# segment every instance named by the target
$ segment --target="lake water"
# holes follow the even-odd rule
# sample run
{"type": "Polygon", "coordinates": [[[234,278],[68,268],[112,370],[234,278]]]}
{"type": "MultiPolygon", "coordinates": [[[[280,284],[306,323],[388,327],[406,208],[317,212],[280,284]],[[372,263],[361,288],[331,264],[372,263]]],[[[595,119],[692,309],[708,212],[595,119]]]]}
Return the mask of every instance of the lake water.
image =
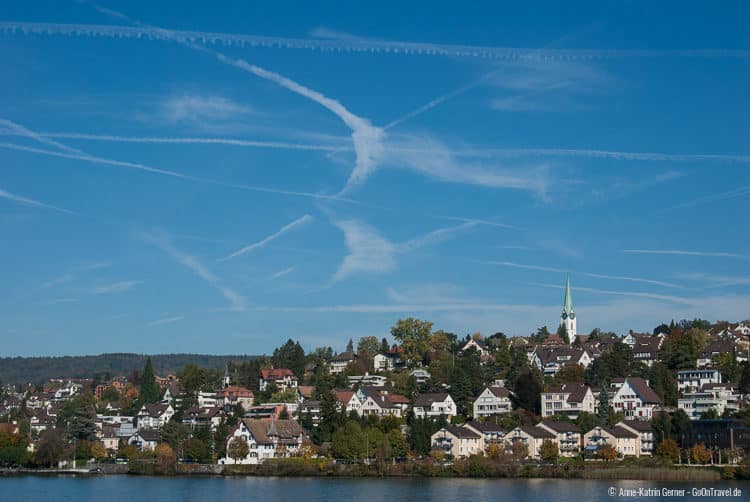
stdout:
{"type": "Polygon", "coordinates": [[[67,477],[20,476],[0,478],[0,500],[17,501],[33,500],[56,501],[74,501],[139,502],[144,500],[173,501],[251,501],[310,502],[341,501],[366,502],[415,502],[427,500],[445,502],[469,502],[487,500],[578,502],[625,500],[680,500],[680,496],[665,496],[660,490],[687,490],[685,498],[707,500],[711,497],[696,497],[691,494],[692,488],[740,489],[745,494],[732,500],[750,500],[750,483],[732,482],[699,483],[689,482],[606,481],[519,479],[383,479],[363,478],[359,479],[218,477],[194,478],[181,477],[169,478],[125,476],[67,477]],[[611,496],[608,491],[626,489],[651,488],[659,490],[660,496],[630,497],[611,496]]]}

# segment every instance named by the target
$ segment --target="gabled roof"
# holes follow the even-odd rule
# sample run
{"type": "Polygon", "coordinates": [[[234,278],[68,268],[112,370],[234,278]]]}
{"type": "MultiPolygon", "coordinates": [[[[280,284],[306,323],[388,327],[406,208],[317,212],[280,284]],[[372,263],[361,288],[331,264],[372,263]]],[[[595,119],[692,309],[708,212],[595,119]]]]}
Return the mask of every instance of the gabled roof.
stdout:
{"type": "MultiPolygon", "coordinates": [[[[655,393],[643,378],[637,377],[629,377],[623,380],[629,383],[631,387],[635,390],[641,399],[646,403],[661,404],[662,402],[661,398],[655,393]]],[[[613,379],[614,381],[618,379],[613,379]]]]}
{"type": "Polygon", "coordinates": [[[238,386],[229,386],[218,391],[217,390],[217,395],[225,397],[231,397],[229,396],[238,397],[254,397],[253,392],[248,389],[244,387],[238,386]]]}
{"type": "Polygon", "coordinates": [[[625,426],[639,432],[652,432],[653,430],[650,422],[642,420],[626,420],[617,424],[617,426],[625,426]]]}
{"type": "Polygon", "coordinates": [[[242,421],[245,426],[250,432],[257,443],[262,444],[273,444],[275,438],[278,443],[287,444],[296,444],[303,431],[298,422],[294,420],[274,420],[252,419],[243,419],[242,421]]]}
{"type": "Polygon", "coordinates": [[[551,421],[545,420],[536,425],[538,427],[543,425],[552,430],[558,433],[572,432],[577,433],[581,432],[579,427],[574,424],[562,421],[551,421]]]}
{"type": "Polygon", "coordinates": [[[261,375],[264,380],[277,379],[284,379],[285,377],[289,377],[296,378],[294,374],[291,369],[285,368],[272,368],[270,369],[265,369],[261,370],[261,375]]]}
{"type": "Polygon", "coordinates": [[[605,430],[613,436],[617,438],[635,438],[639,435],[622,427],[618,426],[614,426],[612,427],[603,427],[604,431],[605,430]]]}
{"type": "Polygon", "coordinates": [[[515,429],[520,430],[532,437],[540,439],[554,439],[555,435],[541,428],[533,426],[520,426],[515,429]]]}
{"type": "Polygon", "coordinates": [[[347,389],[334,389],[330,392],[332,392],[338,401],[344,405],[348,405],[352,398],[355,393],[354,391],[347,389]]]}
{"type": "Polygon", "coordinates": [[[333,363],[334,362],[345,362],[352,361],[356,358],[356,354],[353,354],[355,353],[349,351],[345,351],[338,354],[332,358],[333,363]]]}
{"type": "Polygon", "coordinates": [[[444,427],[444,429],[453,435],[461,439],[480,439],[482,436],[468,428],[459,426],[453,426],[449,425],[444,427]]]}
{"type": "Polygon", "coordinates": [[[496,397],[501,398],[508,398],[511,394],[508,388],[496,386],[490,386],[492,387],[488,387],[489,391],[496,397]]]}
{"type": "Polygon", "coordinates": [[[505,430],[497,424],[490,422],[486,422],[470,421],[465,424],[465,427],[470,427],[474,429],[483,433],[505,433],[505,430]]]}
{"type": "Polygon", "coordinates": [[[134,434],[140,436],[144,441],[148,441],[150,442],[154,441],[156,442],[160,441],[161,437],[159,431],[153,430],[141,430],[134,434]]]}
{"type": "Polygon", "coordinates": [[[301,385],[297,387],[300,394],[303,398],[308,399],[310,399],[313,395],[315,391],[315,386],[301,385]]]}
{"type": "Polygon", "coordinates": [[[170,405],[164,404],[160,404],[148,403],[144,405],[145,410],[150,417],[157,418],[161,416],[166,412],[170,405]]]}
{"type": "Polygon", "coordinates": [[[553,393],[558,394],[568,394],[566,401],[570,403],[582,403],[589,389],[587,385],[579,383],[567,383],[556,386],[552,386],[544,393],[549,394],[553,393]]]}
{"type": "Polygon", "coordinates": [[[427,407],[431,406],[434,402],[443,402],[449,397],[450,397],[448,393],[425,393],[419,395],[415,401],[414,406],[423,407],[427,407]]]}

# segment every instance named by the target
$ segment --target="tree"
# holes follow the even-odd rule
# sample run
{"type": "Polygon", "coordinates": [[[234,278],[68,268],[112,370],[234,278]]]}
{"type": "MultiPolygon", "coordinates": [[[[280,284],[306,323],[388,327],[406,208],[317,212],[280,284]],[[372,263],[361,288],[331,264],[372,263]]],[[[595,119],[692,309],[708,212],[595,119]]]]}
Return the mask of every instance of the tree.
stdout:
{"type": "Polygon", "coordinates": [[[741,375],[739,385],[739,392],[742,394],[750,394],[750,362],[742,362],[742,368],[741,375]]]}
{"type": "Polygon", "coordinates": [[[210,455],[210,450],[207,444],[203,441],[195,437],[191,438],[184,442],[184,456],[189,459],[200,462],[209,459],[210,455]]]}
{"type": "Polygon", "coordinates": [[[602,423],[606,421],[609,415],[610,407],[609,401],[608,382],[602,382],[600,394],[599,403],[598,418],[602,423]]]}
{"type": "Polygon", "coordinates": [[[567,344],[570,344],[570,339],[564,324],[560,322],[560,326],[559,324],[556,334],[567,344]]]}
{"type": "Polygon", "coordinates": [[[665,363],[660,362],[656,362],[649,371],[649,384],[655,392],[663,401],[666,406],[676,406],[678,394],[677,383],[673,372],[669,370],[665,363]]]}
{"type": "Polygon", "coordinates": [[[722,353],[716,356],[715,361],[724,379],[725,382],[738,383],[741,377],[742,370],[737,360],[734,352],[722,353]]]}
{"type": "Polygon", "coordinates": [[[705,464],[710,462],[712,457],[711,452],[707,449],[703,443],[699,443],[694,445],[690,450],[690,458],[694,463],[699,464],[705,464]]]}
{"type": "Polygon", "coordinates": [[[540,413],[540,404],[542,387],[542,383],[536,371],[529,368],[526,372],[520,375],[515,385],[514,391],[515,395],[515,401],[517,406],[531,412],[538,414],[540,413]]]}
{"type": "Polygon", "coordinates": [[[602,459],[607,463],[611,461],[616,460],[618,455],[616,449],[610,445],[606,445],[601,447],[597,450],[597,456],[602,459]]]}
{"type": "Polygon", "coordinates": [[[561,384],[566,383],[584,383],[584,370],[582,366],[578,364],[565,364],[560,369],[555,376],[555,381],[561,384]]]}
{"type": "Polygon", "coordinates": [[[100,460],[107,457],[108,453],[103,444],[97,441],[91,444],[90,451],[91,456],[97,460],[100,460]]]}
{"type": "Polygon", "coordinates": [[[47,465],[52,467],[65,457],[66,447],[62,435],[58,430],[53,429],[43,431],[39,440],[35,454],[35,459],[38,464],[47,465]]]}
{"type": "Polygon", "coordinates": [[[432,332],[433,322],[416,319],[410,317],[406,319],[398,319],[396,325],[391,328],[391,334],[395,340],[399,342],[403,349],[404,356],[409,363],[422,362],[428,349],[428,345],[432,332]]]}
{"type": "Polygon", "coordinates": [[[140,403],[157,403],[160,399],[160,390],[158,384],[156,383],[151,358],[148,356],[143,373],[140,378],[140,403]]]}
{"type": "Polygon", "coordinates": [[[159,474],[167,474],[173,466],[176,460],[175,454],[171,446],[166,443],[158,443],[154,450],[156,461],[156,469],[159,474]]]}
{"type": "Polygon", "coordinates": [[[670,438],[668,438],[660,443],[656,450],[656,455],[671,460],[673,463],[680,460],[680,449],[676,441],[670,438]]]}
{"type": "Polygon", "coordinates": [[[100,399],[103,402],[118,402],[120,399],[120,395],[117,389],[113,385],[109,385],[102,391],[100,399]]]}
{"type": "Polygon", "coordinates": [[[271,359],[274,367],[281,368],[287,368],[293,371],[295,375],[301,378],[304,373],[304,369],[306,362],[304,350],[299,343],[289,339],[280,347],[275,349],[271,359]]]}
{"type": "Polygon", "coordinates": [[[86,440],[91,440],[95,439],[96,433],[96,427],[94,421],[96,414],[93,394],[87,393],[82,393],[76,395],[64,402],[63,406],[58,416],[58,426],[63,427],[69,439],[86,440]]]}
{"type": "Polygon", "coordinates": [[[228,455],[231,458],[237,463],[239,460],[243,459],[248,456],[249,451],[249,447],[247,442],[244,438],[240,437],[235,437],[230,441],[227,449],[228,455]]]}
{"type": "Polygon", "coordinates": [[[436,419],[430,418],[417,418],[412,415],[410,415],[407,421],[409,426],[409,430],[407,439],[412,450],[416,453],[422,455],[427,455],[431,449],[431,436],[447,424],[443,416],[436,419]]]}
{"type": "Polygon", "coordinates": [[[384,354],[390,352],[390,345],[387,339],[387,338],[384,337],[381,339],[379,351],[384,354]]]}
{"type": "Polygon", "coordinates": [[[555,462],[557,461],[559,453],[557,445],[554,441],[548,440],[544,440],[541,446],[539,451],[541,460],[548,463],[555,462]]]}
{"type": "Polygon", "coordinates": [[[354,341],[350,338],[347,344],[346,348],[346,352],[353,353],[354,349],[353,342],[354,341]]]}
{"type": "Polygon", "coordinates": [[[348,460],[356,460],[364,457],[366,446],[360,423],[353,421],[348,421],[345,425],[333,433],[331,447],[333,453],[336,458],[348,460]]]}

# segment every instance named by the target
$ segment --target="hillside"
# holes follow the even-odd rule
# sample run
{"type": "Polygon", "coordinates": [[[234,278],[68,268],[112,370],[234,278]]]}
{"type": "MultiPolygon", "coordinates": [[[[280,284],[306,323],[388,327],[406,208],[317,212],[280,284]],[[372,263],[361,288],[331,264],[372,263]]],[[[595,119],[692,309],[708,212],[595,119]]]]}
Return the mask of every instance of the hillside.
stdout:
{"type": "MultiPolygon", "coordinates": [[[[112,376],[121,375],[129,376],[134,370],[142,371],[147,355],[131,353],[112,353],[90,356],[32,357],[16,357],[0,358],[0,382],[16,384],[23,383],[41,383],[51,378],[61,378],[66,377],[85,378],[108,373],[112,376]]],[[[151,355],[155,372],[160,375],[175,373],[189,363],[193,363],[203,367],[223,369],[228,361],[243,361],[256,358],[258,356],[244,355],[168,354],[151,355]]]]}

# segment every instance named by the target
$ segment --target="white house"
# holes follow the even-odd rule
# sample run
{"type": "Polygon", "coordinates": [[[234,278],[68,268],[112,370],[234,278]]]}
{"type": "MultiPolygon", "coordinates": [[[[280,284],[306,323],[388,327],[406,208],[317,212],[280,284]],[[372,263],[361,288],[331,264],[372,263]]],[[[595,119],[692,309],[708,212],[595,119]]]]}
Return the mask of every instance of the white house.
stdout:
{"type": "Polygon", "coordinates": [[[718,340],[709,342],[705,349],[700,353],[696,362],[697,368],[706,368],[714,366],[716,357],[721,354],[731,354],[735,353],[734,342],[727,340],[718,340]]]}
{"type": "Polygon", "coordinates": [[[215,392],[203,391],[199,391],[197,399],[199,407],[204,408],[210,408],[214,407],[221,406],[220,399],[215,392]]]}
{"type": "Polygon", "coordinates": [[[573,364],[577,364],[581,366],[585,369],[591,364],[592,359],[587,350],[568,346],[549,347],[538,347],[532,358],[532,363],[546,376],[554,376],[564,365],[573,364]]]}
{"type": "Polygon", "coordinates": [[[373,360],[374,366],[374,370],[377,372],[386,371],[390,371],[399,365],[401,361],[399,355],[396,353],[379,353],[374,356],[373,360]]]}
{"type": "Polygon", "coordinates": [[[465,352],[472,348],[478,352],[480,356],[485,356],[489,354],[489,350],[484,344],[484,343],[477,339],[471,337],[465,344],[461,349],[462,352],[465,352]]]}
{"type": "Polygon", "coordinates": [[[639,434],[620,426],[608,427],[601,427],[597,426],[584,435],[584,448],[588,451],[594,452],[599,448],[606,446],[610,446],[614,448],[620,456],[632,456],[639,457],[641,453],[640,438],[639,434]]]}
{"type": "Polygon", "coordinates": [[[617,426],[636,434],[638,434],[640,439],[640,455],[652,455],[654,451],[654,446],[655,442],[653,429],[650,422],[639,420],[629,420],[627,421],[622,421],[616,424],[617,426]]]}
{"type": "Polygon", "coordinates": [[[683,409],[692,420],[699,420],[702,415],[710,410],[715,411],[717,415],[722,416],[725,411],[734,412],[739,411],[740,407],[740,397],[737,386],[729,383],[716,383],[712,384],[705,384],[698,390],[685,392],[678,400],[678,409],[683,409]]]}
{"type": "Polygon", "coordinates": [[[559,421],[551,421],[547,420],[539,423],[535,426],[557,436],[555,440],[560,456],[573,457],[579,454],[581,446],[581,431],[577,426],[571,423],[559,421]]]}
{"type": "Polygon", "coordinates": [[[489,421],[483,422],[473,421],[469,421],[462,426],[484,436],[485,450],[492,444],[502,444],[502,440],[506,433],[506,431],[498,425],[489,421]]]}
{"type": "Polygon", "coordinates": [[[431,378],[431,374],[426,370],[421,368],[418,368],[411,371],[410,376],[413,376],[416,380],[418,384],[422,384],[426,382],[431,378]]]}
{"type": "Polygon", "coordinates": [[[431,445],[433,450],[439,450],[451,455],[455,458],[464,458],[473,455],[483,454],[485,448],[483,435],[474,431],[467,427],[453,426],[447,426],[434,433],[431,437],[431,445]]]}
{"type": "Polygon", "coordinates": [[[190,407],[184,411],[181,422],[193,429],[203,427],[207,428],[213,432],[217,429],[225,415],[225,414],[221,408],[210,408],[190,407]]]}
{"type": "Polygon", "coordinates": [[[162,427],[171,419],[175,412],[171,405],[167,404],[157,404],[147,403],[142,406],[138,413],[136,418],[137,424],[139,430],[146,429],[159,429],[162,427]]]}
{"type": "Polygon", "coordinates": [[[298,453],[305,440],[305,434],[296,420],[279,420],[243,419],[237,427],[233,430],[228,439],[226,457],[219,460],[219,464],[258,464],[268,459],[289,457],[298,453]],[[241,438],[247,442],[249,451],[246,457],[239,459],[230,458],[229,447],[233,438],[241,438]]]}
{"type": "Polygon", "coordinates": [[[341,411],[342,409],[347,414],[354,410],[357,414],[362,415],[361,409],[363,402],[358,393],[349,389],[334,389],[332,392],[338,401],[341,411]]]}
{"type": "Polygon", "coordinates": [[[419,395],[415,401],[413,406],[413,410],[415,417],[420,418],[444,416],[449,422],[457,413],[457,409],[456,404],[448,393],[425,393],[419,395]]]}
{"type": "Polygon", "coordinates": [[[646,381],[641,378],[635,377],[629,377],[624,379],[618,378],[613,380],[611,386],[615,393],[611,400],[611,405],[615,412],[622,412],[626,420],[634,419],[643,420],[651,420],[653,414],[654,408],[663,402],[654,391],[648,385],[646,381]]]}
{"type": "Polygon", "coordinates": [[[357,357],[355,353],[348,351],[337,354],[330,362],[330,373],[333,375],[343,372],[349,364],[355,361],[357,357]]]}
{"type": "Polygon", "coordinates": [[[533,459],[538,459],[540,456],[540,449],[544,441],[548,440],[557,444],[557,435],[540,427],[519,426],[509,432],[504,436],[503,441],[508,449],[519,443],[526,445],[528,452],[527,457],[533,459]]]}
{"type": "Polygon", "coordinates": [[[357,392],[362,405],[360,409],[360,415],[365,416],[369,415],[384,416],[389,415],[397,417],[403,417],[409,404],[409,400],[404,396],[398,394],[394,394],[382,388],[374,387],[362,387],[357,392]]]}
{"type": "Polygon", "coordinates": [[[596,400],[589,386],[582,384],[569,383],[551,387],[545,392],[541,394],[541,409],[542,417],[544,418],[556,415],[565,415],[572,419],[577,418],[579,413],[584,412],[593,414],[595,412],[596,400]]]}
{"type": "Polygon", "coordinates": [[[718,369],[689,369],[687,370],[679,370],[677,373],[677,387],[680,392],[697,391],[707,384],[722,384],[722,375],[718,369]]]}
{"type": "Polygon", "coordinates": [[[270,384],[275,384],[279,391],[283,391],[289,388],[294,388],[298,387],[298,379],[290,369],[284,368],[261,369],[261,377],[259,380],[259,390],[265,391],[270,384]]]}
{"type": "Polygon", "coordinates": [[[353,388],[358,385],[371,386],[381,387],[385,385],[387,381],[385,377],[381,375],[370,375],[369,373],[365,373],[365,375],[354,375],[347,377],[348,385],[353,388]]]}
{"type": "Polygon", "coordinates": [[[140,430],[128,438],[128,444],[136,447],[143,451],[149,450],[153,451],[160,440],[160,435],[158,431],[152,430],[140,430]]]}
{"type": "Polygon", "coordinates": [[[484,390],[473,403],[473,418],[485,417],[512,412],[511,392],[505,387],[492,386],[484,389],[484,390]]]}

